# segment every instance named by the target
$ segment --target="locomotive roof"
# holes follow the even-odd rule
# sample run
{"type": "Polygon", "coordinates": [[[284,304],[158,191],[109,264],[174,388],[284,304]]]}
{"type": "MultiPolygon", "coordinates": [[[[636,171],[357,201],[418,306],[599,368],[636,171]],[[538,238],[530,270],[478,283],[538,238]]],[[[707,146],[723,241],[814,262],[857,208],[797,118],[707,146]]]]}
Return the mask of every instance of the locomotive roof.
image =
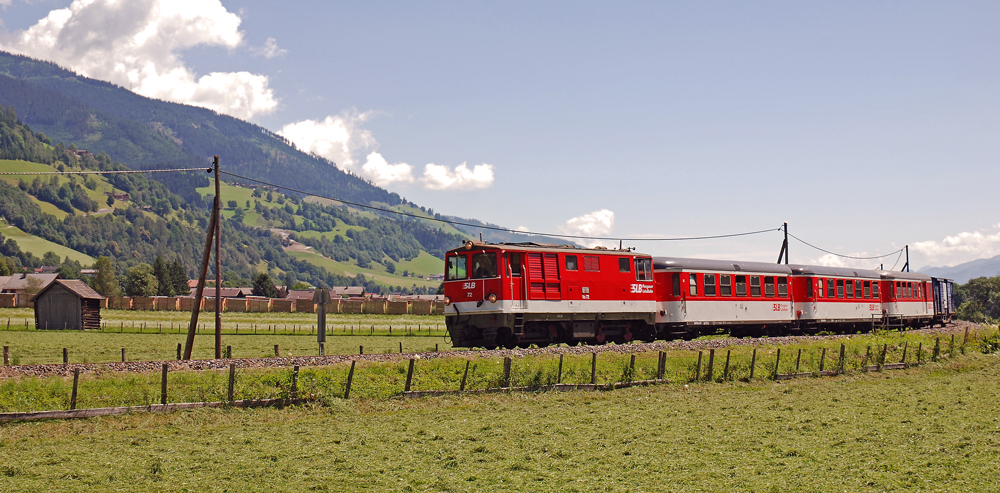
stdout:
{"type": "Polygon", "coordinates": [[[609,249],[601,247],[593,248],[585,248],[572,245],[562,245],[546,243],[527,242],[509,243],[490,243],[468,242],[460,247],[452,249],[447,253],[467,251],[473,251],[485,249],[500,249],[508,251],[533,251],[556,252],[588,254],[609,255],[631,255],[643,257],[648,257],[649,255],[632,251],[627,249],[620,250],[616,249],[609,249]],[[471,243],[471,248],[467,247],[471,243]]]}
{"type": "Polygon", "coordinates": [[[654,270],[665,270],[698,269],[720,271],[747,272],[756,272],[771,273],[781,275],[790,275],[792,272],[789,266],[762,262],[753,262],[705,259],[661,257],[653,257],[654,270]]]}
{"type": "Polygon", "coordinates": [[[835,267],[804,265],[790,265],[793,273],[797,275],[813,275],[828,276],[851,277],[857,277],[877,279],[880,277],[879,272],[872,270],[835,267]]]}

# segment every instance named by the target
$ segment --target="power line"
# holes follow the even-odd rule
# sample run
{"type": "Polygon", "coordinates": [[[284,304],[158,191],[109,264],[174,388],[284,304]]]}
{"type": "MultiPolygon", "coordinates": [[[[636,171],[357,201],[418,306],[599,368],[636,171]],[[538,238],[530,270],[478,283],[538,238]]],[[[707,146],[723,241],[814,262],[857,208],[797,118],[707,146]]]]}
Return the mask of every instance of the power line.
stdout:
{"type": "Polygon", "coordinates": [[[211,172],[213,168],[184,168],[182,169],[162,169],[140,170],[123,170],[101,171],[60,171],[38,172],[0,172],[0,175],[65,175],[112,174],[130,174],[153,173],[181,172],[194,171],[211,172]]]}
{"type": "Polygon", "coordinates": [[[526,231],[520,231],[501,227],[475,224],[432,217],[427,217],[415,214],[362,204],[325,196],[248,177],[225,171],[219,172],[237,178],[280,189],[336,201],[356,207],[425,220],[429,220],[449,224],[510,233],[561,238],[592,240],[639,241],[675,241],[700,240],[726,238],[759,234],[769,232],[778,231],[782,228],[771,228],[762,230],[730,234],[686,237],[654,238],[595,237],[589,236],[545,233],[526,231]]]}
{"type": "Polygon", "coordinates": [[[901,248],[901,250],[899,252],[899,256],[898,254],[897,259],[894,263],[892,267],[888,270],[893,271],[901,258],[903,253],[901,248]]]}
{"type": "Polygon", "coordinates": [[[872,260],[885,258],[903,251],[903,248],[884,255],[867,257],[865,256],[854,256],[839,254],[813,245],[797,237],[790,233],[787,234],[793,238],[808,246],[820,251],[836,256],[844,258],[860,260],[872,260]]]}

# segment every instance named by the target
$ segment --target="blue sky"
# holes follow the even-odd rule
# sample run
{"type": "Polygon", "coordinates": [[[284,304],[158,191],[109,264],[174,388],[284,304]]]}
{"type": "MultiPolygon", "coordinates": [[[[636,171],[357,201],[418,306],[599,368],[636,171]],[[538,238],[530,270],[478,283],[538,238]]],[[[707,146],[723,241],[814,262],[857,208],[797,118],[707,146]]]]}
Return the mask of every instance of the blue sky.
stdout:
{"type": "MultiPolygon", "coordinates": [[[[994,2],[601,2],[354,2],[176,1],[94,2],[0,0],[1,47],[52,60],[87,75],[137,87],[135,92],[219,109],[284,133],[299,144],[436,211],[536,231],[632,237],[713,235],[790,225],[791,233],[831,251],[864,256],[885,254],[910,244],[912,266],[947,265],[1000,254],[1000,214],[998,208],[1000,110],[999,5],[994,2]],[[136,31],[159,42],[135,42],[136,31]],[[106,62],[126,59],[124,68],[106,62]]],[[[779,233],[734,239],[696,242],[638,242],[631,245],[652,254],[775,261],[780,244],[779,233]]],[[[793,240],[790,260],[875,267],[879,262],[837,260],[793,240]]]]}

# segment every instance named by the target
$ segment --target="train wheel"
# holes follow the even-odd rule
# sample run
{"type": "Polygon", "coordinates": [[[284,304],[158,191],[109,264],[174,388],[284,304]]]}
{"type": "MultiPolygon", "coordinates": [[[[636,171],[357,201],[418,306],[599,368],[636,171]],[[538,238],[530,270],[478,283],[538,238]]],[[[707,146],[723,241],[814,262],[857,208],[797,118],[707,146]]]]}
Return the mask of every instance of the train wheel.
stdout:
{"type": "Polygon", "coordinates": [[[485,346],[484,346],[486,350],[493,350],[497,349],[497,346],[495,345],[487,345],[485,346]]]}

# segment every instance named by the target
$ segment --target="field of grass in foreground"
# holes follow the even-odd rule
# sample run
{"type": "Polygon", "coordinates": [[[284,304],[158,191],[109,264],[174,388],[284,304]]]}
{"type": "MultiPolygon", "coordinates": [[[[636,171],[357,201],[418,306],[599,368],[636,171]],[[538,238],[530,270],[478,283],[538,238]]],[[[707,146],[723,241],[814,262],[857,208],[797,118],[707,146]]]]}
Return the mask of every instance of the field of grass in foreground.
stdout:
{"type": "Polygon", "coordinates": [[[971,353],[964,357],[900,371],[781,382],[762,381],[646,387],[599,393],[584,392],[467,396],[416,400],[334,401],[329,406],[255,410],[202,410],[165,414],[140,414],[84,420],[0,425],[0,471],[4,490],[301,491],[423,490],[442,491],[867,491],[916,490],[993,491],[1000,482],[997,463],[1000,440],[1000,420],[995,411],[1000,402],[1000,357],[971,353]]]}

